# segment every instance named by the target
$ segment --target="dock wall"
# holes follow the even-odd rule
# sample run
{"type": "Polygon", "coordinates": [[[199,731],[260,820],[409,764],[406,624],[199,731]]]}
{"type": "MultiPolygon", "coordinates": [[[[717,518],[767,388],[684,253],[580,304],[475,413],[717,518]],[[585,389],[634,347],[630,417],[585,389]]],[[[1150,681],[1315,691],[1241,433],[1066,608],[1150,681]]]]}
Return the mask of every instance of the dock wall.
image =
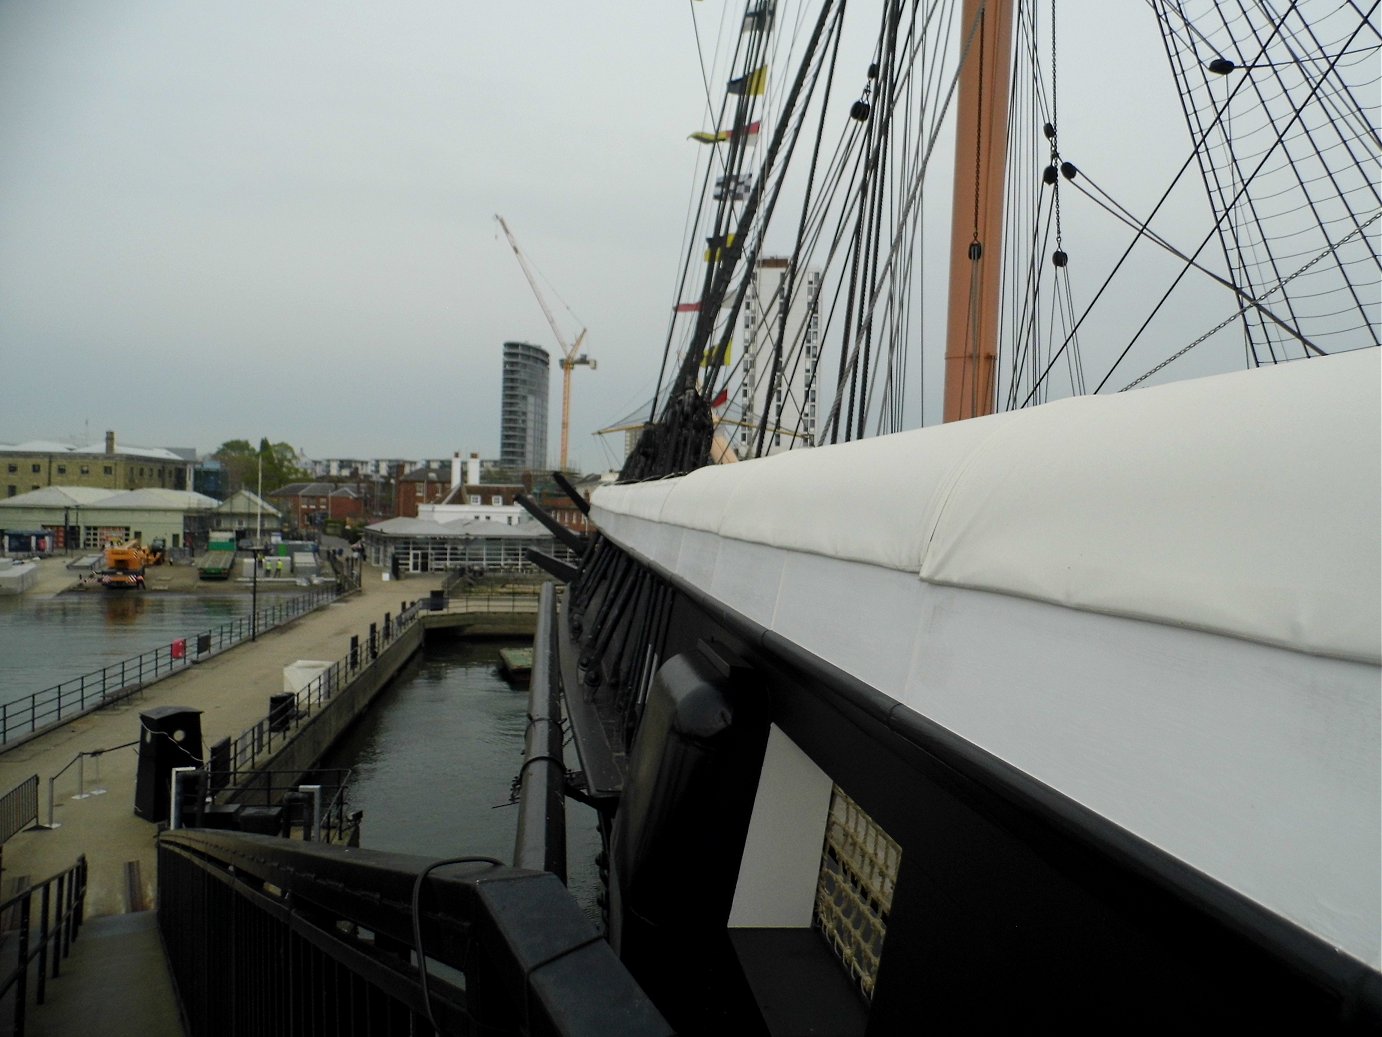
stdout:
{"type": "Polygon", "coordinates": [[[269,774],[303,774],[313,769],[430,637],[532,637],[537,621],[537,595],[505,599],[486,597],[479,600],[458,599],[441,611],[424,611],[419,601],[403,609],[392,623],[386,614],[378,657],[368,660],[368,640],[362,639],[361,652],[365,657],[357,667],[342,659],[297,695],[297,703],[292,712],[291,730],[276,737],[267,717],[233,741],[230,755],[235,775],[232,786],[221,795],[227,803],[259,798],[268,786],[283,784],[269,780],[269,774]]]}
{"type": "MultiPolygon", "coordinates": [[[[422,645],[424,632],[423,624],[413,623],[397,635],[379,654],[378,658],[360,669],[355,677],[330,699],[324,707],[314,712],[278,750],[266,758],[257,760],[253,771],[304,772],[311,770],[345,731],[367,710],[371,703],[422,645]]],[[[242,781],[242,787],[253,787],[254,779],[242,781]]]]}

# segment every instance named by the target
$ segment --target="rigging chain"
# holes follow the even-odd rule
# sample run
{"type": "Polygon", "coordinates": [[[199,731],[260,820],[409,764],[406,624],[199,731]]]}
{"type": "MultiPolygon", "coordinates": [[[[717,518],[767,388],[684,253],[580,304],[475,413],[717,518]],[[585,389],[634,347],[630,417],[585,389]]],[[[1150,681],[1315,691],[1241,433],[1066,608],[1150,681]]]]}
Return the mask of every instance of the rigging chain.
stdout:
{"type": "Polygon", "coordinates": [[[1121,391],[1126,391],[1133,388],[1161,370],[1239,318],[1242,314],[1282,288],[1292,280],[1305,272],[1323,259],[1334,253],[1351,239],[1359,235],[1369,226],[1382,217],[1382,210],[1378,210],[1370,218],[1344,238],[1321,252],[1296,271],[1281,281],[1259,299],[1251,300],[1238,310],[1213,328],[1124,387],[1121,391]]]}

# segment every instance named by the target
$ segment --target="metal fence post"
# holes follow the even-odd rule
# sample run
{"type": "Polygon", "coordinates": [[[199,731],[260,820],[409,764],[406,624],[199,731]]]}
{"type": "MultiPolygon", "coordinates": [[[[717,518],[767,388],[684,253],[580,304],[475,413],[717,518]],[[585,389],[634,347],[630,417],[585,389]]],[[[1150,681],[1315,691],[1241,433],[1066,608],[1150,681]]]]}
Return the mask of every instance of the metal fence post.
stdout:
{"type": "Polygon", "coordinates": [[[21,901],[20,916],[20,928],[18,948],[18,958],[20,966],[15,995],[14,1024],[15,1033],[22,1034],[24,1030],[24,1021],[27,996],[28,956],[31,914],[31,896],[27,896],[21,901]]]}
{"type": "Polygon", "coordinates": [[[90,753],[95,767],[95,775],[93,787],[87,794],[91,796],[101,795],[108,791],[101,784],[100,762],[104,751],[99,750],[90,753]]]}
{"type": "Polygon", "coordinates": [[[49,829],[55,829],[61,826],[54,821],[54,789],[56,778],[50,777],[48,785],[48,823],[46,827],[49,829]]]}
{"type": "Polygon", "coordinates": [[[57,889],[54,938],[54,952],[52,958],[52,977],[57,979],[60,975],[60,960],[65,954],[65,898],[66,874],[61,874],[57,880],[57,889]]]}
{"type": "Polygon", "coordinates": [[[40,943],[38,959],[39,963],[37,978],[36,1003],[40,1005],[44,1003],[46,988],[46,976],[48,957],[48,938],[50,929],[49,918],[51,895],[51,888],[49,884],[45,883],[42,888],[40,908],[41,912],[40,923],[40,943]]]}

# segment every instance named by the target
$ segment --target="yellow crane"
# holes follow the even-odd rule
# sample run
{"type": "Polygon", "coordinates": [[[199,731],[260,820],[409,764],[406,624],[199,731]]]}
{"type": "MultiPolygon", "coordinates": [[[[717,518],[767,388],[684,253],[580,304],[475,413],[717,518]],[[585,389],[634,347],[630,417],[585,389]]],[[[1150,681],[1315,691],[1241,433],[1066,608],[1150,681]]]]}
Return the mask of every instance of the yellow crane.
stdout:
{"type": "Polygon", "coordinates": [[[597,362],[583,353],[578,353],[586,334],[586,329],[582,328],[573,344],[569,345],[542,293],[528,262],[503,217],[496,213],[495,218],[502,229],[558,342],[561,352],[559,363],[562,373],[562,405],[559,467],[563,470],[567,469],[568,454],[571,383],[571,374],[574,367],[584,365],[596,370],[597,362]]]}

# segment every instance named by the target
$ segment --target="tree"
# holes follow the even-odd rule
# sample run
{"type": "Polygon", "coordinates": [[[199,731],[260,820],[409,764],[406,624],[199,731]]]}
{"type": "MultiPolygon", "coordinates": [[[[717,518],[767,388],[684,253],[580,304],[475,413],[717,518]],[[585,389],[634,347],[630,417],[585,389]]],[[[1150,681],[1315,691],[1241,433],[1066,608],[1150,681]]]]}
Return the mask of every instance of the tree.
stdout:
{"type": "Polygon", "coordinates": [[[247,440],[237,439],[224,442],[213,455],[220,463],[225,474],[224,489],[228,495],[246,487],[253,489],[256,484],[257,468],[257,453],[254,448],[247,440]]]}
{"type": "Polygon", "coordinates": [[[297,465],[298,451],[290,444],[283,442],[272,444],[265,438],[260,441],[259,453],[263,466],[263,491],[267,493],[293,482],[304,481],[310,478],[309,474],[297,465]]]}
{"type": "Polygon", "coordinates": [[[230,440],[222,444],[214,456],[221,462],[226,474],[226,490],[231,493],[243,488],[258,492],[262,482],[262,491],[266,494],[295,481],[304,481],[311,476],[297,464],[298,452],[292,445],[285,442],[273,444],[266,438],[261,438],[258,450],[245,439],[230,440]]]}

